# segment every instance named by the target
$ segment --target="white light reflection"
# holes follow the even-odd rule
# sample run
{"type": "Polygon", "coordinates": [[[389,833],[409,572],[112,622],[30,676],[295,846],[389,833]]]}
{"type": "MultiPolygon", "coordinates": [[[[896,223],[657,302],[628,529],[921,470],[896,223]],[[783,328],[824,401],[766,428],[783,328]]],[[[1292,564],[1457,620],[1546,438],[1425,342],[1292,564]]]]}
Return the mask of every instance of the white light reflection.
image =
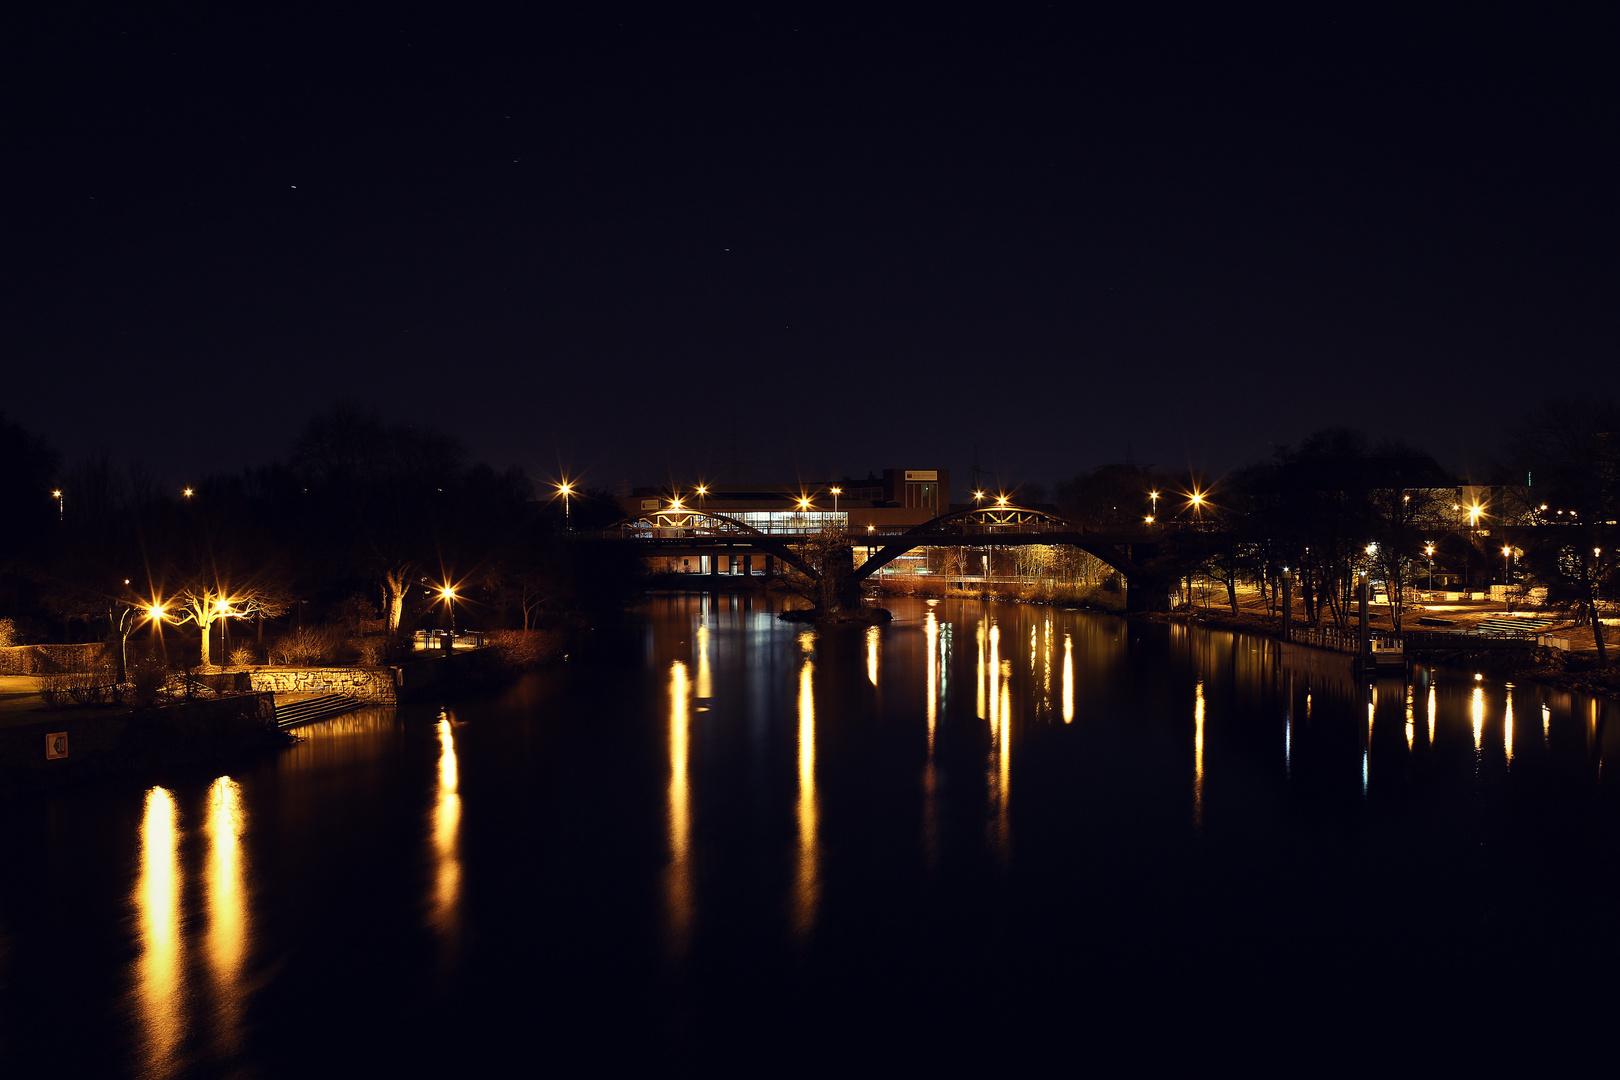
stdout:
{"type": "Polygon", "coordinates": [[[452,936],[458,928],[462,873],[459,849],[459,828],[461,813],[458,762],[454,743],[453,718],[448,712],[441,712],[437,728],[440,750],[438,791],[433,812],[432,847],[434,862],[434,882],[431,900],[431,922],[443,935],[452,936]]]}
{"type": "Polygon", "coordinates": [[[148,1074],[165,1076],[177,1066],[176,1055],[185,1032],[183,947],[180,923],[181,876],[177,849],[179,840],[178,813],[172,793],[158,786],[147,791],[141,831],[141,870],[134,897],[141,954],[136,964],[134,994],[141,1025],[141,1044],[148,1074]]]}
{"type": "Polygon", "coordinates": [[[1485,708],[1483,691],[1481,687],[1475,686],[1472,697],[1472,718],[1474,741],[1476,753],[1481,750],[1485,708]]]}
{"type": "Polygon", "coordinates": [[[216,1039],[225,1055],[235,1054],[239,1047],[242,1010],[246,993],[244,966],[249,929],[244,851],[241,840],[246,823],[240,786],[228,776],[215,779],[208,792],[208,833],[210,845],[206,884],[209,925],[205,944],[216,1011],[216,1039]]]}
{"type": "Polygon", "coordinates": [[[880,633],[878,626],[870,626],[866,632],[867,655],[867,675],[870,682],[874,687],[878,685],[879,637],[880,633]]]}
{"type": "Polygon", "coordinates": [[[807,656],[801,667],[799,697],[799,788],[797,808],[799,839],[797,878],[794,898],[795,930],[801,939],[806,938],[815,925],[819,900],[819,811],[816,788],[816,726],[813,679],[814,663],[807,656]]]}
{"type": "Polygon", "coordinates": [[[1000,632],[998,625],[991,625],[989,632],[989,653],[987,667],[987,685],[991,734],[991,770],[988,782],[994,809],[994,836],[996,845],[1005,860],[1008,853],[1009,830],[1008,801],[1010,785],[1010,754],[1008,714],[1010,710],[1010,696],[1009,681],[1002,667],[999,654],[1000,632]]]}
{"type": "Polygon", "coordinates": [[[1433,745],[1436,736],[1437,714],[1437,699],[1436,690],[1432,683],[1429,687],[1427,700],[1428,736],[1429,744],[1433,745]]]}
{"type": "Polygon", "coordinates": [[[688,762],[690,739],[690,687],[685,664],[675,660],[671,665],[670,683],[669,740],[670,774],[667,795],[667,807],[670,861],[665,871],[664,884],[668,949],[673,956],[683,956],[689,944],[693,912],[690,849],[690,793],[688,775],[688,762]]]}
{"type": "Polygon", "coordinates": [[[1548,705],[1544,703],[1541,706],[1541,714],[1543,725],[1544,747],[1550,743],[1550,709],[1548,705]]]}

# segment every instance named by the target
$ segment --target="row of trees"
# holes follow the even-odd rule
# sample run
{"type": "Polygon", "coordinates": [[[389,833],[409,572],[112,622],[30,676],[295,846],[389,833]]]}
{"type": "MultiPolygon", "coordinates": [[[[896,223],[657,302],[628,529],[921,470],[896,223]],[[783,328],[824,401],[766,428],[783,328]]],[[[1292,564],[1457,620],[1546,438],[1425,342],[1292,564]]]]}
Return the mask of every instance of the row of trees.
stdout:
{"type": "MultiPolygon", "coordinates": [[[[138,469],[119,469],[102,453],[64,469],[48,444],[0,417],[0,449],[23,466],[5,475],[5,494],[21,525],[0,537],[0,612],[13,618],[27,640],[66,638],[72,629],[118,644],[154,619],[196,628],[205,667],[212,633],[221,622],[253,621],[261,641],[266,620],[299,623],[363,606],[361,615],[380,620],[389,649],[453,587],[462,626],[529,629],[543,622],[595,618],[619,607],[639,586],[639,565],[609,549],[566,542],[562,506],[539,498],[522,471],[469,462],[464,447],[443,433],[389,423],[355,403],[340,403],[308,422],[283,461],[261,468],[206,478],[182,495],[138,469]]],[[[618,508],[602,493],[578,492],[571,499],[574,525],[587,528],[616,518],[618,508]]]]}
{"type": "Polygon", "coordinates": [[[1424,451],[1397,441],[1375,444],[1359,431],[1328,429],[1214,482],[1200,476],[1176,477],[1133,466],[1108,466],[1056,487],[1056,508],[1066,516],[1095,525],[1138,524],[1148,517],[1194,527],[1166,530],[1167,542],[1180,562],[1224,584],[1235,613],[1239,584],[1255,585],[1266,596],[1285,571],[1297,582],[1310,621],[1346,625],[1361,573],[1384,586],[1393,627],[1400,629],[1416,584],[1435,569],[1475,577],[1488,567],[1503,565],[1502,547],[1525,582],[1547,588],[1548,603],[1578,613],[1594,626],[1601,660],[1607,660],[1596,600],[1620,590],[1620,413],[1613,403],[1555,402],[1524,418],[1482,480],[1492,488],[1492,504],[1473,517],[1458,503],[1459,481],[1424,451]]]}

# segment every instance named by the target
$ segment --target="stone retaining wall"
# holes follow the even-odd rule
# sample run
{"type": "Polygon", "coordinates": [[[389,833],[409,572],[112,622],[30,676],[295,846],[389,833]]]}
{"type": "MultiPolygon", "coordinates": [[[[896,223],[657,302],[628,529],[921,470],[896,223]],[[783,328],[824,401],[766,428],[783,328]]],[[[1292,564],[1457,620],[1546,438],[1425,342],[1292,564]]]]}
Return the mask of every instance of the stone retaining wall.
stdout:
{"type": "Polygon", "coordinates": [[[173,769],[208,762],[251,750],[286,745],[288,737],[276,728],[273,695],[251,694],[218,699],[196,701],[143,710],[110,710],[100,715],[75,709],[62,716],[0,728],[0,794],[78,778],[136,773],[162,775],[173,769]]]}
{"type": "Polygon", "coordinates": [[[252,691],[282,693],[345,694],[367,702],[390,704],[396,703],[397,697],[394,672],[390,669],[328,667],[324,668],[256,668],[247,673],[252,691]]]}

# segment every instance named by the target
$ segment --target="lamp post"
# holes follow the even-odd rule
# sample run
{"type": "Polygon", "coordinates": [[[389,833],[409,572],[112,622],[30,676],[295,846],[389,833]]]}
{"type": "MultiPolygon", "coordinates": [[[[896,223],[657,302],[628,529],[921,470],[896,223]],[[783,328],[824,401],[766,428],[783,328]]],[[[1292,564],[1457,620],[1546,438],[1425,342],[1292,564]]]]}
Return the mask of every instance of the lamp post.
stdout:
{"type": "Polygon", "coordinates": [[[557,493],[563,498],[565,506],[565,529],[571,532],[571,509],[570,500],[573,489],[572,482],[566,479],[556,486],[557,493]]]}
{"type": "Polygon", "coordinates": [[[706,485],[700,482],[695,488],[695,492],[698,496],[700,513],[704,509],[706,496],[708,492],[706,485]]]}
{"type": "Polygon", "coordinates": [[[448,585],[441,588],[441,597],[447,602],[449,614],[450,628],[449,636],[446,647],[448,652],[453,653],[455,632],[454,625],[454,603],[456,596],[454,587],[448,585]]]}
{"type": "Polygon", "coordinates": [[[1512,546],[1504,545],[1502,552],[1504,559],[1504,610],[1508,610],[1510,603],[1508,591],[1511,581],[1511,564],[1512,546]]]}
{"type": "Polygon", "coordinates": [[[1433,593],[1433,561],[1434,545],[1431,543],[1425,546],[1425,553],[1428,559],[1428,591],[1433,593]]]}
{"type": "Polygon", "coordinates": [[[836,515],[838,512],[838,507],[839,497],[842,491],[841,487],[837,486],[833,486],[830,490],[834,498],[834,511],[836,515]]]}
{"type": "Polygon", "coordinates": [[[1160,494],[1157,490],[1150,490],[1149,495],[1151,502],[1151,515],[1148,520],[1150,523],[1157,518],[1157,504],[1160,494]]]}
{"type": "Polygon", "coordinates": [[[65,514],[63,498],[63,491],[59,489],[52,491],[53,496],[57,499],[59,506],[59,521],[65,520],[65,514]]]}

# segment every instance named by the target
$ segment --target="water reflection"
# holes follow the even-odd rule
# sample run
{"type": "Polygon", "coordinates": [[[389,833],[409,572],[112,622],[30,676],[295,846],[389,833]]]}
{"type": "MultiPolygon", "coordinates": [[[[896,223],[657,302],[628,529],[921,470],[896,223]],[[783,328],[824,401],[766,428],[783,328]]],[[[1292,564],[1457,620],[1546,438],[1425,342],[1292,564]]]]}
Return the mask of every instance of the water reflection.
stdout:
{"type": "Polygon", "coordinates": [[[1435,741],[1437,721],[1437,698],[1436,689],[1431,681],[1428,691],[1427,705],[1428,727],[1428,740],[1431,747],[1435,741]]]}
{"type": "MultiPolygon", "coordinates": [[[[798,799],[796,809],[799,833],[797,876],[794,895],[794,921],[796,933],[803,939],[813,928],[818,908],[820,888],[819,867],[819,811],[816,787],[816,722],[814,696],[814,662],[807,655],[801,664],[798,701],[799,728],[798,737],[798,799]]],[[[813,640],[801,636],[801,646],[808,647],[813,640]]]]}
{"type": "Polygon", "coordinates": [[[432,849],[434,865],[434,877],[431,901],[431,923],[444,935],[453,935],[458,928],[462,878],[460,850],[461,798],[459,794],[459,774],[453,727],[453,717],[447,712],[441,712],[437,732],[440,748],[438,786],[432,821],[432,849]]]}
{"type": "Polygon", "coordinates": [[[167,1075],[178,1065],[177,1052],[185,1033],[183,949],[180,920],[181,878],[178,851],[179,836],[178,813],[173,794],[160,786],[147,791],[141,833],[141,870],[134,896],[141,953],[136,965],[134,996],[141,1029],[142,1052],[149,1075],[167,1075]]]}
{"type": "Polygon", "coordinates": [[[670,861],[665,871],[665,900],[668,947],[673,956],[683,955],[689,945],[693,911],[693,902],[690,859],[690,792],[688,776],[689,732],[689,684],[685,664],[677,660],[671,663],[669,695],[669,741],[670,775],[667,794],[670,861]]]}
{"type": "Polygon", "coordinates": [[[935,739],[940,688],[939,681],[941,645],[938,620],[931,609],[926,613],[924,627],[927,652],[926,669],[926,698],[927,754],[924,773],[924,854],[927,865],[931,868],[938,859],[938,828],[936,798],[937,780],[935,756],[935,739]]]}
{"type": "Polygon", "coordinates": [[[878,659],[880,630],[877,626],[872,626],[867,629],[866,635],[867,657],[867,676],[870,682],[874,687],[878,685],[878,659]]]}
{"type": "Polygon", "coordinates": [[[1195,758],[1194,825],[1196,830],[1201,830],[1203,821],[1204,748],[1205,703],[1203,678],[1198,678],[1195,690],[1195,758]]]}
{"type": "Polygon", "coordinates": [[[981,712],[981,717],[989,721],[991,743],[987,782],[992,820],[992,843],[1005,861],[1010,849],[1010,665],[1004,669],[1000,655],[1000,627],[992,622],[988,631],[988,653],[983,662],[980,682],[985,688],[984,701],[988,702],[988,716],[981,712]]]}
{"type": "Polygon", "coordinates": [[[1405,696],[1405,730],[1407,745],[1409,752],[1413,749],[1415,741],[1414,689],[1410,684],[1406,687],[1405,696]]]}
{"type": "Polygon", "coordinates": [[[1062,710],[1064,723],[1071,723],[1074,716],[1074,667],[1072,641],[1070,635],[1066,633],[1064,637],[1064,658],[1062,676],[1062,710]]]}
{"type": "Polygon", "coordinates": [[[239,1045],[242,1008],[246,994],[244,967],[249,933],[245,858],[242,843],[246,822],[241,790],[237,782],[227,776],[216,779],[209,789],[207,826],[210,844],[207,877],[208,932],[205,942],[216,1012],[216,1041],[224,1055],[236,1054],[239,1045]]]}
{"type": "Polygon", "coordinates": [[[1473,691],[1471,711],[1474,742],[1476,755],[1481,751],[1485,709],[1483,688],[1476,686],[1473,691]]]}
{"type": "Polygon", "coordinates": [[[708,626],[700,624],[696,636],[698,647],[696,696],[701,699],[709,699],[713,697],[710,652],[711,636],[708,626]]]}
{"type": "Polygon", "coordinates": [[[1513,759],[1513,737],[1514,733],[1513,700],[1513,687],[1510,682],[1506,687],[1506,698],[1504,718],[1504,746],[1506,762],[1510,767],[1513,759]]]}

